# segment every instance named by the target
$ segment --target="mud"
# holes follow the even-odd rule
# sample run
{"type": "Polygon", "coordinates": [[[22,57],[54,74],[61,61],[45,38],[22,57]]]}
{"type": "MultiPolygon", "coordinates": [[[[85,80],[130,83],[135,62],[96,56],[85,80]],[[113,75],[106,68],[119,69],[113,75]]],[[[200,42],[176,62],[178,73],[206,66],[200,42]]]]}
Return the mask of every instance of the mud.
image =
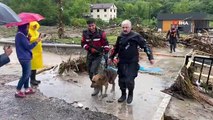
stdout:
{"type": "MultiPolygon", "coordinates": [[[[34,95],[30,95],[23,99],[17,98],[16,99],[14,95],[16,90],[15,86],[6,85],[7,83],[12,82],[18,80],[21,75],[21,68],[18,62],[15,54],[15,50],[13,49],[14,51],[10,57],[11,60],[10,63],[0,68],[0,119],[3,120],[103,120],[107,119],[112,120],[117,120],[118,118],[111,114],[104,113],[93,111],[83,109],[74,107],[72,104],[68,103],[61,99],[46,96],[41,93],[39,89],[36,89],[36,93],[34,95]]],[[[47,53],[45,52],[44,56],[44,60],[45,66],[49,66],[56,65],[64,60],[68,59],[71,56],[56,55],[52,53],[47,53]]],[[[1,45],[0,48],[0,53],[4,53],[1,45]]],[[[73,55],[72,57],[78,57],[73,55]]]]}
{"type": "Polygon", "coordinates": [[[93,112],[91,111],[73,107],[72,104],[67,103],[63,100],[62,100],[55,98],[50,98],[46,97],[41,93],[37,90],[36,94],[27,96],[28,97],[24,99],[16,98],[14,96],[15,88],[11,86],[9,86],[3,85],[8,82],[19,78],[18,76],[14,75],[0,75],[0,80],[1,78],[0,85],[0,99],[1,97],[0,106],[0,113],[1,117],[0,119],[5,120],[106,120],[104,119],[113,120],[117,120],[118,118],[112,115],[104,113],[98,112],[93,112]]]}

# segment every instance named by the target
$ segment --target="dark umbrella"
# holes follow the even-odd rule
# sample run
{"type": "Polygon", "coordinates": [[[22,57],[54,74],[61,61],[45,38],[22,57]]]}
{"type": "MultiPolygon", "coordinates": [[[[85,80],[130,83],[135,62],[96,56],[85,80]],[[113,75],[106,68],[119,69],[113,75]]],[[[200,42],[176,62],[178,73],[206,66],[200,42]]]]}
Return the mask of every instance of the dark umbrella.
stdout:
{"type": "Polygon", "coordinates": [[[20,22],[21,20],[13,10],[6,5],[0,2],[0,25],[2,25],[13,22],[20,22]]]}

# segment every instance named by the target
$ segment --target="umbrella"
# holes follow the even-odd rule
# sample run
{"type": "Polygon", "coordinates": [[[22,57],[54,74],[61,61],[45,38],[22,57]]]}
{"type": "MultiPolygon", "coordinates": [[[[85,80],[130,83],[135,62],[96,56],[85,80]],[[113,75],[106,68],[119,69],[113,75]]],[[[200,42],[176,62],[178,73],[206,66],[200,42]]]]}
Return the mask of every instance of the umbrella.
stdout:
{"type": "Polygon", "coordinates": [[[11,8],[4,4],[0,2],[0,25],[2,25],[13,22],[20,22],[21,21],[19,17],[17,15],[11,8]]]}
{"type": "Polygon", "coordinates": [[[17,15],[21,18],[21,22],[15,22],[6,24],[7,27],[18,26],[23,25],[27,23],[31,23],[30,22],[43,20],[45,18],[41,15],[36,13],[34,13],[23,12],[17,15]]]}

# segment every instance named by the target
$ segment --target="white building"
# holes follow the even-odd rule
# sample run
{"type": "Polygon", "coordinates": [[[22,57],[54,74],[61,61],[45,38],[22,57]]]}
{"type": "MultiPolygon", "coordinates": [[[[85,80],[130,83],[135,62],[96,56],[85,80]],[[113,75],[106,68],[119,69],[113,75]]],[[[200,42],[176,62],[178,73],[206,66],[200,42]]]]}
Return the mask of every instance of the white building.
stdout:
{"type": "Polygon", "coordinates": [[[103,3],[99,4],[91,4],[91,17],[96,19],[99,18],[107,22],[109,22],[110,18],[111,19],[117,18],[117,7],[112,3],[103,3]]]}

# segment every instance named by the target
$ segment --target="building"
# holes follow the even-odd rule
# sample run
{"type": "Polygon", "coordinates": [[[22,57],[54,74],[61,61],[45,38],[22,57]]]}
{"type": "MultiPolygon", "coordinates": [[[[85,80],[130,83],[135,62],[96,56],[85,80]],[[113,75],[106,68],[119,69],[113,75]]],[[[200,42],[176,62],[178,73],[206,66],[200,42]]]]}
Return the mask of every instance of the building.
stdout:
{"type": "Polygon", "coordinates": [[[176,25],[178,27],[179,31],[181,31],[185,33],[195,33],[199,31],[200,30],[204,29],[208,30],[210,28],[209,26],[209,22],[212,20],[208,14],[202,13],[185,13],[171,14],[159,13],[157,17],[158,22],[157,26],[161,31],[166,32],[169,30],[172,24],[176,25]]]}
{"type": "Polygon", "coordinates": [[[97,19],[99,18],[107,22],[109,22],[110,18],[111,19],[117,18],[117,7],[112,3],[103,3],[99,4],[91,4],[91,17],[97,19]]]}

